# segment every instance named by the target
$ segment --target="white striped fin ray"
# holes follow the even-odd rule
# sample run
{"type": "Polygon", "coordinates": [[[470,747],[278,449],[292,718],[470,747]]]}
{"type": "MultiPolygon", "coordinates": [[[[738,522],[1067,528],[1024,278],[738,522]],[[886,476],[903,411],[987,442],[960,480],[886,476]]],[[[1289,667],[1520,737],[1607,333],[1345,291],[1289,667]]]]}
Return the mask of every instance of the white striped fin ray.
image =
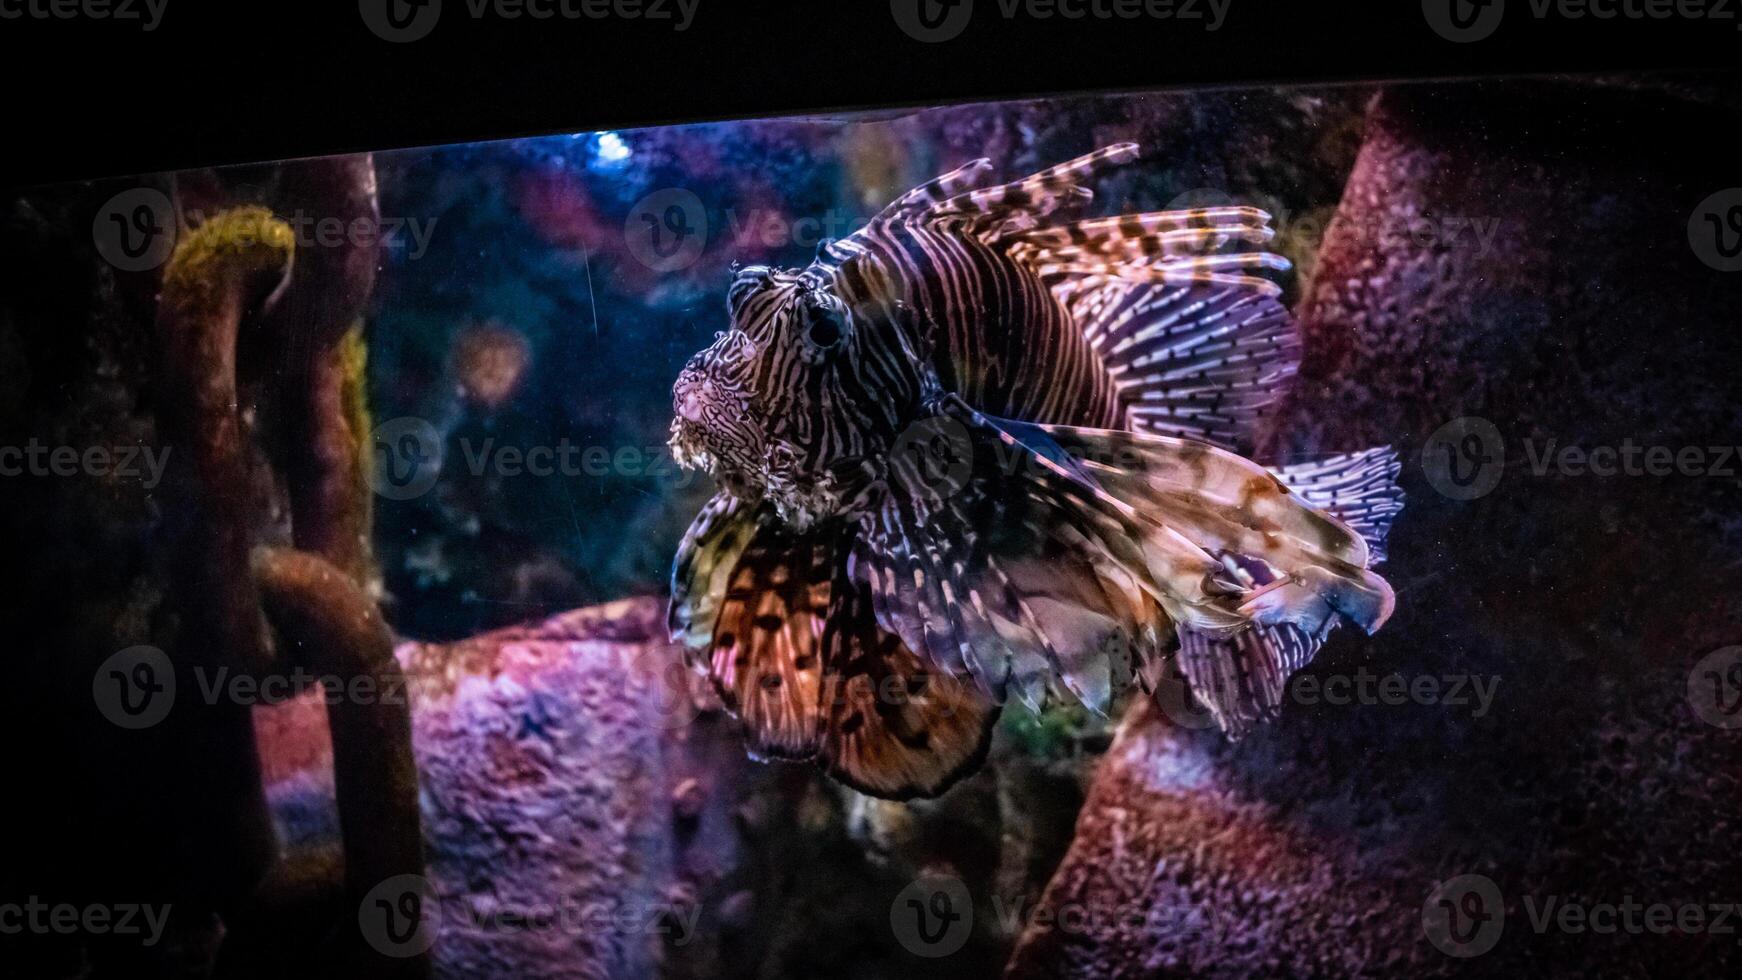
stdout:
{"type": "Polygon", "coordinates": [[[980,158],[911,189],[885,207],[859,232],[845,239],[827,243],[818,258],[837,265],[849,261],[864,248],[859,238],[867,234],[874,234],[889,225],[910,220],[922,220],[945,202],[980,185],[992,171],[992,162],[986,158],[980,158]]]}
{"type": "Polygon", "coordinates": [[[1128,404],[1130,424],[1139,431],[1197,439],[1226,448],[1242,447],[1262,410],[1272,403],[1297,368],[1300,344],[1291,316],[1276,298],[1238,284],[1139,285],[1119,280],[1100,279],[1079,283],[1064,296],[1070,312],[1114,378],[1128,404]]]}
{"type": "Polygon", "coordinates": [[[1258,626],[1227,639],[1217,639],[1189,628],[1179,630],[1179,665],[1197,699],[1231,739],[1238,740],[1262,723],[1273,721],[1279,715],[1289,679],[1311,661],[1323,644],[1323,637],[1314,636],[1291,624],[1258,626]]]}
{"type": "Polygon", "coordinates": [[[1151,255],[1169,258],[1206,254],[1235,241],[1264,245],[1274,238],[1270,215],[1258,208],[1240,206],[1152,212],[1086,219],[1064,225],[1039,228],[1020,235],[1021,244],[1051,259],[1080,255],[1116,256],[1129,255],[1151,255]]]}
{"type": "Polygon", "coordinates": [[[1314,505],[1336,516],[1362,536],[1368,543],[1371,565],[1387,559],[1387,539],[1392,523],[1404,506],[1403,493],[1397,481],[1402,465],[1396,450],[1388,446],[1270,469],[1283,483],[1314,505]]]}
{"type": "Polygon", "coordinates": [[[1011,257],[1026,264],[1046,281],[1113,376],[1130,408],[1130,424],[1139,430],[1198,439],[1227,448],[1247,442],[1253,422],[1295,370],[1299,355],[1299,337],[1280,297],[1282,289],[1265,275],[1291,268],[1286,258],[1259,249],[1275,237],[1268,212],[1243,206],[1172,210],[1084,219],[1050,226],[1042,223],[1067,197],[1079,198],[1090,193],[1081,184],[1106,169],[1137,158],[1137,146],[1121,143],[1009,185],[967,192],[932,208],[931,215],[981,211],[999,218],[991,237],[1005,241],[1011,257]]]}
{"type": "Polygon", "coordinates": [[[911,216],[932,210],[953,197],[977,187],[993,167],[989,158],[980,158],[910,190],[884,209],[874,220],[885,221],[911,216]]]}
{"type": "Polygon", "coordinates": [[[1063,208],[1085,204],[1093,198],[1093,192],[1083,185],[1105,170],[1133,161],[1140,153],[1136,143],[1120,143],[1106,147],[1017,181],[990,188],[968,190],[936,204],[927,210],[927,217],[938,218],[956,215],[993,218],[1001,236],[1016,235],[1034,228],[1038,220],[1063,208]]]}

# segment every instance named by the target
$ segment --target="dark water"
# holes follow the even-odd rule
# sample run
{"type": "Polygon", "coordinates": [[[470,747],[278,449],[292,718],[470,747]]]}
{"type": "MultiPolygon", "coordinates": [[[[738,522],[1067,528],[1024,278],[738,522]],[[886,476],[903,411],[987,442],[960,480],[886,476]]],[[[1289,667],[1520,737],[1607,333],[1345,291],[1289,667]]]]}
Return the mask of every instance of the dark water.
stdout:
{"type": "Polygon", "coordinates": [[[406,222],[381,280],[369,333],[371,394],[377,422],[412,416],[433,424],[446,448],[439,479],[427,495],[380,504],[380,543],[395,626],[415,637],[453,637],[575,606],[663,590],[672,549],[708,490],[703,475],[675,471],[665,451],[672,382],[684,361],[726,326],[723,297],[732,263],[806,266],[823,240],[848,235],[906,189],[982,155],[1012,179],[1111,142],[1138,140],[1147,155],[1103,182],[1094,213],[1116,214],[1188,203],[1261,202],[1281,218],[1282,249],[1309,264],[1354,153],[1364,89],[1307,92],[1105,97],[818,119],[762,121],[592,134],[379,155],[383,216],[406,222]],[[513,385],[479,395],[488,366],[516,364],[513,385]]]}

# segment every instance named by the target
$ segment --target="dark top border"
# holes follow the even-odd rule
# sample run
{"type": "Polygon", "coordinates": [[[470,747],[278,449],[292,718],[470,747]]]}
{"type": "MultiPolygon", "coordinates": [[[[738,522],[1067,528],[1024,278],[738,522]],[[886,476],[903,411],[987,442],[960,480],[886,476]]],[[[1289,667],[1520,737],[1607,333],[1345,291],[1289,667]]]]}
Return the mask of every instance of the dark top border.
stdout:
{"type": "Polygon", "coordinates": [[[207,3],[200,0],[0,0],[0,77],[8,94],[7,152],[0,177],[8,185],[138,173],[202,165],[639,125],[1114,90],[1491,75],[1729,68],[1742,62],[1742,0],[1293,0],[807,0],[784,3],[701,0],[302,0],[207,3]]]}

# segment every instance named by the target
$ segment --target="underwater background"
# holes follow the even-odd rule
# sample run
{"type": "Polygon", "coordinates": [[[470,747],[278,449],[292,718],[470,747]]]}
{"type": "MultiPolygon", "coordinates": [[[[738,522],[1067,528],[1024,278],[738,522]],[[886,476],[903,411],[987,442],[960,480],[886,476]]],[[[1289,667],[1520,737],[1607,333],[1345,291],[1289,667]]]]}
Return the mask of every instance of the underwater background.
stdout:
{"type": "Polygon", "coordinates": [[[1278,249],[1305,266],[1290,288],[1305,286],[1318,243],[1359,145],[1361,110],[1371,91],[1353,87],[1309,92],[1272,91],[1078,98],[820,118],[754,121],[589,134],[377,155],[384,216],[420,221],[427,239],[421,249],[408,230],[387,256],[370,328],[370,395],[377,420],[414,417],[431,421],[447,446],[440,478],[428,495],[380,504],[382,554],[394,625],[413,637],[452,638],[576,606],[664,590],[675,545],[711,489],[704,475],[675,470],[666,452],[672,382],[687,359],[727,326],[723,294],[733,265],[807,266],[824,238],[844,238],[905,190],[982,155],[1011,178],[1114,142],[1139,141],[1145,157],[1100,187],[1094,213],[1112,214],[1229,202],[1257,203],[1286,218],[1278,249]],[[569,474],[501,476],[467,464],[504,448],[561,447],[571,446],[569,474]],[[691,210],[691,239],[667,262],[651,252],[642,213],[676,200],[691,210]]]}
{"type": "MultiPolygon", "coordinates": [[[[149,946],[72,935],[0,936],[0,960],[23,976],[396,976],[344,944],[389,867],[419,866],[440,926],[417,966],[441,977],[1733,976],[1740,952],[1709,910],[1740,902],[1742,639],[1742,480],[1723,470],[1614,476],[1536,464],[1549,447],[1699,447],[1709,463],[1742,432],[1742,282],[1701,237],[1700,211],[1735,183],[1733,156],[1711,149],[1742,113],[1733,79],[1655,74],[1102,95],[567,135],[34,188],[9,196],[0,219],[0,446],[167,446],[183,399],[217,372],[155,348],[177,267],[120,268],[92,232],[107,202],[143,187],[174,198],[187,225],[267,205],[288,219],[330,168],[373,196],[389,236],[364,268],[336,268],[333,249],[298,247],[292,284],[314,281],[344,314],[334,383],[373,478],[340,517],[368,530],[350,571],[378,672],[409,682],[408,743],[309,694],[282,704],[198,704],[142,731],[117,725],[100,692],[107,665],[144,645],[189,663],[231,655],[177,592],[229,603],[239,588],[175,550],[190,517],[246,500],[249,541],[283,546],[303,531],[304,477],[333,447],[273,421],[308,379],[285,372],[307,352],[241,329],[239,431],[260,445],[242,479],[214,491],[176,473],[6,477],[0,519],[21,575],[0,612],[17,671],[0,707],[17,760],[0,893],[79,903],[157,901],[174,909],[165,942],[149,946]],[[906,189],[977,156],[1012,178],[1125,139],[1142,144],[1142,159],[1096,182],[1095,214],[1238,202],[1271,211],[1304,344],[1302,364],[1259,433],[1264,457],[1398,446],[1407,501],[1382,570],[1399,594],[1396,618],[1372,638],[1341,630],[1301,675],[1317,691],[1395,677],[1433,697],[1297,698],[1276,724],[1230,743],[1177,686],[1098,718],[1077,709],[1005,712],[987,767],[937,801],[893,803],[852,793],[805,766],[748,761],[737,725],[700,681],[674,700],[663,608],[672,551],[711,486],[670,466],[671,381],[726,323],[724,293],[733,263],[800,266],[906,189]],[[1544,907],[1598,909],[1630,902],[1707,909],[1699,927],[1598,933],[1541,919],[1544,907]],[[1497,481],[1476,494],[1431,464],[1476,419],[1493,427],[1497,481]],[[904,915],[940,881],[961,887],[973,912],[942,946],[904,915]],[[398,804],[361,837],[344,816],[358,800],[398,804]],[[1445,900],[1488,916],[1449,942],[1445,900]],[[354,746],[397,750],[356,780],[354,746]]],[[[346,645],[317,630],[293,649],[319,657],[346,645]]]]}

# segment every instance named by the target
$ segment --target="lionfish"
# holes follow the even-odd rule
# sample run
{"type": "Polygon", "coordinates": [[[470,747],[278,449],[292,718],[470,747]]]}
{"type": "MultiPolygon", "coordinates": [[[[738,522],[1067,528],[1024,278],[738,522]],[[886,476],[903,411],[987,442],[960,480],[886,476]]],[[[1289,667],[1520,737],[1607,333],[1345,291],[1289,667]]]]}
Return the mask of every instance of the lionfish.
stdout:
{"type": "Polygon", "coordinates": [[[1011,184],[987,186],[991,162],[979,159],[904,194],[852,236],[824,244],[807,269],[738,268],[726,297],[731,326],[687,363],[675,385],[671,445],[680,464],[710,472],[720,489],[690,527],[674,563],[669,626],[744,725],[752,756],[813,761],[859,792],[894,800],[938,795],[983,763],[1001,705],[1012,695],[1035,710],[1067,696],[1102,714],[1131,683],[1153,690],[1170,656],[1214,719],[1234,737],[1278,712],[1284,685],[1344,619],[1371,633],[1392,613],[1393,590],[1371,570],[1400,502],[1397,456],[1388,447],[1270,470],[1234,451],[1298,360],[1298,337],[1277,285],[1258,273],[1290,267],[1282,257],[1256,249],[1274,238],[1268,213],[1250,207],[1222,207],[1064,220],[1093,197],[1087,182],[1140,152],[1130,143],[1114,145],[1011,184]]]}

